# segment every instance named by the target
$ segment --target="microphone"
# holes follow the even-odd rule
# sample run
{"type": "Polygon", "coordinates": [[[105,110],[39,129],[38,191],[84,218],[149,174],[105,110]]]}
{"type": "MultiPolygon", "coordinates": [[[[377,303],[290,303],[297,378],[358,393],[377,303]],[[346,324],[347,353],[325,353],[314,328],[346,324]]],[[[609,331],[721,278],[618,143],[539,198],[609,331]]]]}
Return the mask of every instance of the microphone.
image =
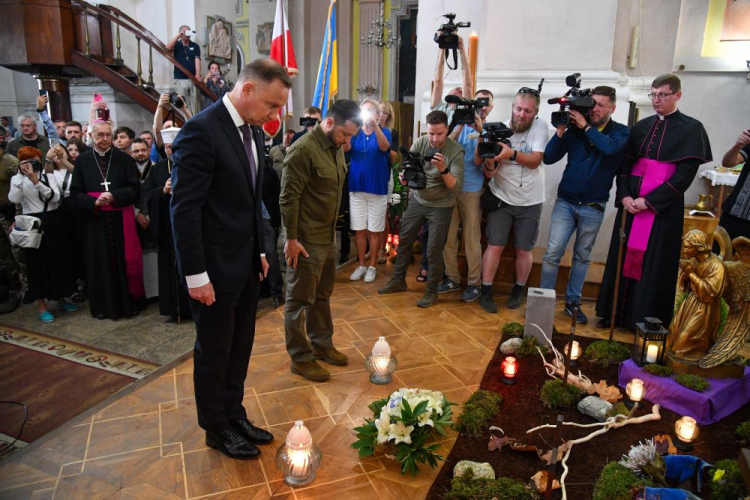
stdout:
{"type": "Polygon", "coordinates": [[[549,99],[547,100],[548,104],[558,104],[567,102],[569,99],[566,97],[561,97],[559,98],[555,98],[549,99]]]}
{"type": "Polygon", "coordinates": [[[445,97],[445,102],[447,103],[456,104],[460,104],[463,100],[461,97],[454,95],[450,94],[445,97]]]}

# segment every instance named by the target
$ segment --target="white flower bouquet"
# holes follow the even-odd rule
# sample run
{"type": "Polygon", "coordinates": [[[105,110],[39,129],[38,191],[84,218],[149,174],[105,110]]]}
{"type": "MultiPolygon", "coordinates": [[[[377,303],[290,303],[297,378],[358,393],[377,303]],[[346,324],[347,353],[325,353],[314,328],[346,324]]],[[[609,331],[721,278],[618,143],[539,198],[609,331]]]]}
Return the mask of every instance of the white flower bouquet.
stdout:
{"type": "Polygon", "coordinates": [[[441,392],[422,389],[412,389],[402,388],[386,398],[374,402],[368,406],[373,413],[374,419],[365,419],[365,425],[355,428],[358,440],[352,444],[352,448],[359,449],[359,457],[367,457],[374,453],[377,446],[391,441],[397,448],[396,458],[402,466],[402,475],[410,471],[414,476],[419,470],[417,463],[427,463],[432,467],[437,467],[437,461],[445,458],[433,452],[441,446],[436,443],[425,445],[428,438],[434,435],[446,436],[445,429],[453,425],[451,406],[456,404],[449,402],[441,392]]]}

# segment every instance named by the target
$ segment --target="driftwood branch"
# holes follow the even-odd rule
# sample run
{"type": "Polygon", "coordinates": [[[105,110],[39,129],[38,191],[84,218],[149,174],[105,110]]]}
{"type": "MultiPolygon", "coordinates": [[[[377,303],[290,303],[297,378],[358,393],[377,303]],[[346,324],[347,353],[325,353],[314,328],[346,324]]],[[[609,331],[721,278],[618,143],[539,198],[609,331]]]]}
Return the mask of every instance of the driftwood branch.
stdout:
{"type": "MultiPolygon", "coordinates": [[[[573,422],[563,422],[562,425],[584,428],[599,427],[599,429],[587,435],[577,439],[567,441],[568,447],[561,462],[563,469],[563,473],[560,477],[560,482],[562,489],[562,500],[567,500],[565,482],[564,482],[569,470],[567,464],[573,445],[589,441],[595,437],[605,433],[612,429],[634,424],[638,424],[661,419],[660,410],[660,405],[653,405],[651,413],[638,417],[632,417],[621,415],[616,415],[607,419],[605,422],[590,424],[580,424],[573,422]]],[[[526,432],[529,434],[543,429],[556,428],[558,425],[546,424],[531,429],[526,432]]]]}
{"type": "MultiPolygon", "coordinates": [[[[537,350],[543,362],[545,369],[549,377],[563,379],[565,372],[565,357],[554,346],[551,340],[538,325],[532,323],[529,325],[536,327],[545,338],[554,357],[551,363],[547,361],[541,350],[537,346],[537,350]]],[[[586,392],[593,383],[579,370],[578,375],[574,375],[568,372],[567,378],[567,382],[578,387],[586,392]]]]}

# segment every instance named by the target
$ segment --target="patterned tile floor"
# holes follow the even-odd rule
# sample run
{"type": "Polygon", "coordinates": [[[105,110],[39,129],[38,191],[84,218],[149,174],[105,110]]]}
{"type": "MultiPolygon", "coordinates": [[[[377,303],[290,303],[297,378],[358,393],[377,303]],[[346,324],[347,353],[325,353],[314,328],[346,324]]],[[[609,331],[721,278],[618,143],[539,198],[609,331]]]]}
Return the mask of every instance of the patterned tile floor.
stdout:
{"type": "MultiPolygon", "coordinates": [[[[275,444],[265,447],[259,460],[245,461],[231,460],[205,446],[204,435],[196,421],[191,358],[87,418],[71,422],[57,435],[37,442],[31,452],[7,459],[0,468],[0,499],[174,499],[200,498],[223,499],[326,499],[333,493],[347,499],[424,499],[438,470],[427,470],[415,477],[401,475],[397,464],[380,454],[361,462],[350,445],[356,437],[352,429],[370,415],[367,405],[401,387],[421,387],[443,391],[450,400],[462,403],[476,390],[501,335],[500,330],[505,321],[524,321],[524,309],[510,310],[503,306],[505,297],[498,296],[499,314],[486,314],[477,303],[460,303],[459,292],[441,296],[439,303],[425,311],[414,306],[425,286],[415,281],[416,266],[407,274],[408,292],[380,297],[376,290],[390,277],[390,265],[381,267],[376,283],[351,282],[347,279],[353,268],[351,264],[339,271],[332,301],[336,345],[351,358],[347,367],[331,367],[332,376],[328,383],[312,383],[290,373],[284,342],[282,311],[273,311],[258,320],[254,350],[249,368],[245,405],[252,419],[276,434],[275,444]],[[275,451],[297,418],[304,420],[323,453],[323,463],[312,486],[294,489],[285,484],[275,465],[275,451]],[[380,334],[386,336],[400,362],[392,383],[386,386],[370,385],[364,366],[365,357],[380,334]]],[[[559,331],[568,331],[569,321],[559,301],[555,321],[559,331]]],[[[605,338],[607,333],[589,327],[576,330],[582,335],[605,338]]],[[[440,442],[442,454],[447,455],[455,440],[455,434],[440,442]]],[[[618,330],[617,340],[632,341],[632,334],[618,330]]],[[[592,304],[585,304],[584,310],[595,323],[592,304]]]]}

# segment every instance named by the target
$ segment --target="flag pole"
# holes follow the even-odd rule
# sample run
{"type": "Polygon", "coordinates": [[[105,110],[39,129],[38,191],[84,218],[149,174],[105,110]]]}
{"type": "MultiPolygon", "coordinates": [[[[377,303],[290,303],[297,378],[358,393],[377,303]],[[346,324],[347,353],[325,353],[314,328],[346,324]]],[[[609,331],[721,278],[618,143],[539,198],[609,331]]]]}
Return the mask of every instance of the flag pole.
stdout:
{"type": "MultiPolygon", "coordinates": [[[[286,27],[284,23],[285,17],[284,4],[284,0],[277,0],[280,2],[281,14],[281,33],[282,43],[283,65],[288,74],[288,60],[286,44],[286,27]]],[[[286,135],[288,108],[288,101],[284,105],[283,109],[284,111],[284,117],[281,123],[282,127],[282,136],[281,140],[283,145],[286,135]]]]}

